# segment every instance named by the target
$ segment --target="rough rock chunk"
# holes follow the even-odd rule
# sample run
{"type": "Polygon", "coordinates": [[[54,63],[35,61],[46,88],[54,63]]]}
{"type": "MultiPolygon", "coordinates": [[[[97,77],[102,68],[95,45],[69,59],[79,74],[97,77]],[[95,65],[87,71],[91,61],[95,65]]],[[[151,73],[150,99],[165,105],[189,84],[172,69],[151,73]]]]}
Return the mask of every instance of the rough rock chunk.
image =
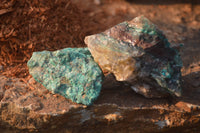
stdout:
{"type": "MultiPolygon", "coordinates": [[[[43,133],[54,132],[65,133],[67,132],[78,133],[82,132],[93,133],[98,131],[103,132],[111,132],[115,131],[128,132],[163,132],[163,128],[165,132],[180,131],[184,131],[190,127],[191,127],[187,132],[196,131],[200,131],[199,123],[200,125],[200,95],[199,88],[192,88],[184,84],[184,95],[180,98],[170,99],[166,98],[160,99],[147,99],[136,94],[124,85],[116,86],[112,89],[102,88],[101,94],[96,102],[92,106],[88,107],[84,105],[74,103],[58,94],[48,93],[45,87],[38,83],[32,78],[25,83],[24,80],[15,78],[10,78],[0,75],[0,93],[1,97],[0,104],[0,133],[10,133],[45,132],[43,133]]],[[[111,75],[104,78],[111,81],[109,82],[104,82],[104,86],[108,86],[115,81],[111,75]]],[[[184,77],[185,80],[195,80],[195,77],[188,75],[188,77],[184,77]]]]}
{"type": "Polygon", "coordinates": [[[47,51],[38,52],[34,52],[31,58],[28,62],[29,71],[36,81],[40,83],[49,90],[55,93],[61,94],[67,98],[72,100],[73,102],[80,103],[87,105],[92,104],[94,100],[98,97],[101,89],[101,85],[103,74],[97,63],[93,59],[88,49],[86,48],[65,48],[67,49],[58,50],[53,52],[47,51]]]}
{"type": "Polygon", "coordinates": [[[181,96],[181,74],[180,70],[182,66],[182,62],[178,51],[170,47],[170,44],[164,34],[153,24],[146,18],[142,16],[140,16],[128,22],[124,22],[117,25],[101,33],[85,37],[85,42],[94,58],[95,61],[99,64],[103,71],[107,71],[113,73],[118,81],[123,81],[129,84],[133,90],[147,97],[161,97],[166,96],[170,94],[178,96],[181,96]]]}

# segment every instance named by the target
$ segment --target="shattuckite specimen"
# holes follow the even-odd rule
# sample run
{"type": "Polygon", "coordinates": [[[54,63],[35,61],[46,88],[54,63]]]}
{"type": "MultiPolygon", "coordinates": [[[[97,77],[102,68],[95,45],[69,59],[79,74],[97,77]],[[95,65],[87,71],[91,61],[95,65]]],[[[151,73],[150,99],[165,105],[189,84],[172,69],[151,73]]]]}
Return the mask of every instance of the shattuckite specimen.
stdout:
{"type": "Polygon", "coordinates": [[[40,83],[49,90],[53,92],[53,93],[57,93],[62,95],[67,98],[72,100],[73,102],[80,103],[87,105],[91,105],[95,101],[99,95],[101,89],[103,77],[103,73],[98,65],[94,60],[89,51],[88,48],[67,48],[51,52],[50,51],[34,52],[31,58],[27,64],[29,68],[30,73],[36,81],[40,83]]]}

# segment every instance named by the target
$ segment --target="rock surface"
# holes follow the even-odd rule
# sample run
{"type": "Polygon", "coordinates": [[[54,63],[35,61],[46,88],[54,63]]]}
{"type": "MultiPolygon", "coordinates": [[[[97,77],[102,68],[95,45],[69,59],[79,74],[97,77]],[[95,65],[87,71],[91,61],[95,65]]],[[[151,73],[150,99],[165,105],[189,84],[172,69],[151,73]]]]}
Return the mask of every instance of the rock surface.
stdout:
{"type": "Polygon", "coordinates": [[[38,52],[34,52],[31,58],[28,62],[29,71],[36,81],[43,84],[46,88],[54,93],[57,93],[62,95],[76,103],[81,103],[86,105],[90,105],[96,100],[99,95],[101,89],[102,83],[103,74],[97,63],[93,59],[88,49],[86,48],[65,48],[67,49],[58,50],[53,52],[47,51],[38,52]]]}
{"type": "Polygon", "coordinates": [[[170,47],[170,44],[164,34],[153,24],[146,18],[142,16],[140,16],[128,22],[124,22],[117,25],[109,29],[104,32],[86,37],[85,41],[95,61],[99,64],[103,71],[107,71],[113,73],[118,81],[123,81],[131,85],[132,89],[136,92],[143,95],[148,98],[155,97],[162,97],[167,96],[170,94],[178,96],[181,96],[181,72],[182,62],[180,57],[178,51],[170,47]]]}
{"type": "Polygon", "coordinates": [[[109,76],[106,80],[110,80],[110,82],[105,83],[106,88],[102,88],[102,92],[97,101],[93,105],[89,107],[79,104],[74,103],[60,95],[51,93],[44,87],[32,78],[27,82],[24,80],[12,78],[8,78],[4,76],[0,76],[0,127],[11,127],[16,129],[9,131],[14,132],[27,133],[28,131],[53,133],[58,132],[68,133],[71,132],[75,133],[82,132],[86,132],[91,133],[95,132],[99,133],[108,132],[154,132],[169,131],[180,132],[184,130],[186,132],[185,128],[190,130],[188,131],[200,131],[199,127],[200,121],[200,105],[199,88],[193,88],[192,90],[186,86],[182,89],[184,89],[183,97],[178,99],[147,99],[135,93],[128,87],[122,85],[117,87],[115,85],[110,87],[110,83],[114,82],[115,82],[115,79],[109,76]]]}

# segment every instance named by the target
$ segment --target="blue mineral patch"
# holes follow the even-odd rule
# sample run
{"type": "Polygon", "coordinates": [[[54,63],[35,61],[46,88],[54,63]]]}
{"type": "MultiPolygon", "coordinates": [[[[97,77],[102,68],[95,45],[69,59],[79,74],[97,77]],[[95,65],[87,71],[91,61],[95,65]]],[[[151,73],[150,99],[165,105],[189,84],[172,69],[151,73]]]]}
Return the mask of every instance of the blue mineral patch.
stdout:
{"type": "Polygon", "coordinates": [[[29,70],[29,72],[37,82],[41,83],[46,88],[54,93],[58,93],[67,98],[72,100],[73,102],[80,103],[87,105],[91,105],[98,97],[101,89],[103,77],[103,73],[98,65],[93,59],[88,49],[89,48],[64,48],[66,49],[58,50],[53,52],[47,51],[38,52],[34,52],[31,58],[27,63],[29,70]]]}

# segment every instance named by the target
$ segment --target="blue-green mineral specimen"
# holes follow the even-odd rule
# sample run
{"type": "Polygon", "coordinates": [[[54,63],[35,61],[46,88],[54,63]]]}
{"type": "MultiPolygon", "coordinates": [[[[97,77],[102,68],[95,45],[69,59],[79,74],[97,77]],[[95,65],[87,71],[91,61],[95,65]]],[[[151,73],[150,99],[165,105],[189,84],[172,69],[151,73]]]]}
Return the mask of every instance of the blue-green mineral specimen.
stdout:
{"type": "Polygon", "coordinates": [[[133,90],[147,97],[161,97],[166,96],[170,94],[178,96],[181,96],[181,72],[182,62],[178,51],[171,47],[170,48],[170,44],[164,34],[153,24],[146,18],[142,16],[140,16],[130,21],[121,23],[101,33],[85,37],[85,42],[94,58],[94,59],[99,65],[103,71],[108,71],[114,74],[117,80],[125,82],[129,84],[133,90]]]}
{"type": "Polygon", "coordinates": [[[58,50],[53,52],[47,51],[38,52],[34,52],[31,58],[27,63],[30,73],[36,81],[40,83],[49,90],[53,92],[53,93],[57,93],[62,95],[67,98],[72,100],[73,102],[80,103],[87,105],[91,105],[94,101],[99,95],[101,88],[102,84],[103,74],[100,68],[91,55],[88,48],[64,48],[66,49],[58,50]]]}

